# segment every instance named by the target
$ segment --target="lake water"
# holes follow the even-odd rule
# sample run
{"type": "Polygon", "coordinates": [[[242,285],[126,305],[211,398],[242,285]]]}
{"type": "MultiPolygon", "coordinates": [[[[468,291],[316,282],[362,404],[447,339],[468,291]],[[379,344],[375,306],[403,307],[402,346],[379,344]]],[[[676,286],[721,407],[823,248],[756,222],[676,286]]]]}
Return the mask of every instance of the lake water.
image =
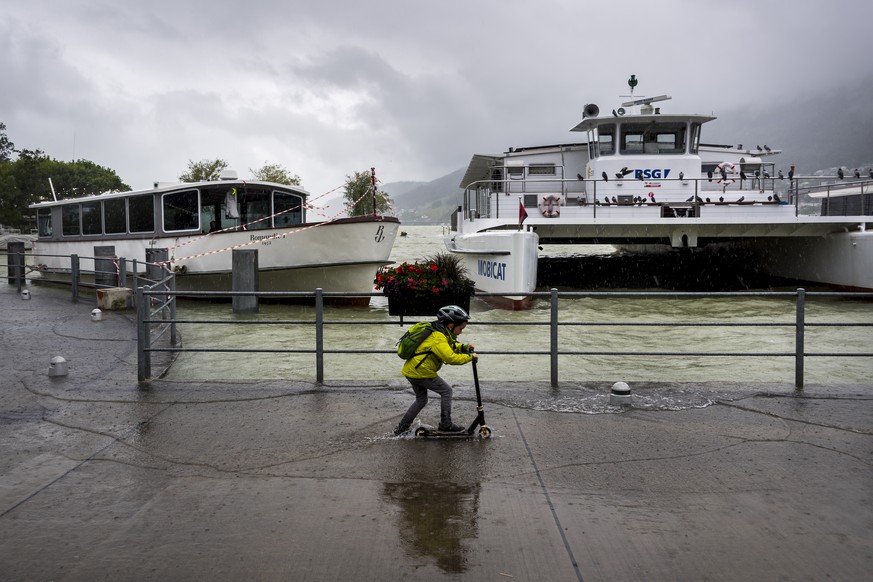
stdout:
{"type": "MultiPolygon", "coordinates": [[[[589,355],[559,357],[559,382],[586,387],[616,382],[693,382],[793,383],[795,366],[793,357],[682,357],[589,355]]],[[[627,327],[584,325],[559,327],[559,340],[562,350],[610,352],[733,352],[794,353],[794,327],[627,327]]],[[[572,298],[559,300],[560,320],[597,323],[702,322],[758,323],[794,321],[794,299],[758,297],[678,299],[572,298]]],[[[481,380],[549,381],[549,356],[488,354],[494,351],[546,351],[549,345],[549,327],[528,325],[494,326],[489,322],[548,322],[549,302],[540,299],[529,311],[515,312],[493,309],[476,297],[471,303],[472,321],[461,339],[475,344],[481,355],[479,366],[481,380]]],[[[178,380],[294,379],[315,381],[315,354],[182,353],[172,367],[167,378],[178,380]]],[[[314,349],[314,325],[226,325],[182,324],[180,328],[185,348],[200,347],[314,349]]],[[[373,297],[368,307],[326,307],[325,321],[373,321],[374,325],[330,325],[325,328],[326,349],[367,349],[394,350],[396,340],[408,326],[388,315],[385,297],[373,297]]],[[[325,354],[325,381],[359,380],[399,382],[401,362],[394,354],[325,354]]],[[[806,357],[805,384],[868,384],[873,368],[873,357],[806,357]]],[[[233,316],[230,304],[180,301],[178,319],[314,320],[314,308],[308,306],[263,304],[256,316],[233,316]]],[[[806,329],[806,352],[871,352],[872,327],[811,327],[806,329]]],[[[807,299],[806,323],[826,322],[873,323],[873,303],[849,299],[807,299]]],[[[391,257],[393,261],[415,260],[444,250],[442,226],[402,226],[408,236],[398,237],[391,257]]],[[[544,251],[550,255],[580,253],[611,253],[613,247],[549,246],[544,251]]],[[[470,366],[445,366],[440,374],[450,382],[471,384],[470,366]]]]}

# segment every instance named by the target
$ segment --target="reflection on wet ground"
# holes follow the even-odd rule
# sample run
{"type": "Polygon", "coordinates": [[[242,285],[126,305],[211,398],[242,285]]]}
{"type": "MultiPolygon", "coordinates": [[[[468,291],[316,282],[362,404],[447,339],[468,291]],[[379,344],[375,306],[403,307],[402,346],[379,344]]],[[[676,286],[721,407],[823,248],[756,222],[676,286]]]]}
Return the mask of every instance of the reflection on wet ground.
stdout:
{"type": "Polygon", "coordinates": [[[411,558],[431,557],[439,568],[448,573],[461,573],[466,570],[467,554],[473,550],[468,542],[478,536],[478,516],[480,488],[479,484],[463,485],[451,483],[406,482],[402,483],[384,483],[382,496],[386,503],[395,504],[399,509],[397,526],[404,549],[411,558]]]}
{"type": "Polygon", "coordinates": [[[487,469],[489,442],[478,439],[446,440],[426,440],[400,437],[392,443],[396,449],[390,473],[394,479],[383,483],[381,497],[386,506],[386,514],[396,515],[398,534],[404,551],[414,561],[425,557],[446,573],[461,573],[466,571],[473,543],[479,534],[478,522],[479,518],[481,482],[487,469]]]}

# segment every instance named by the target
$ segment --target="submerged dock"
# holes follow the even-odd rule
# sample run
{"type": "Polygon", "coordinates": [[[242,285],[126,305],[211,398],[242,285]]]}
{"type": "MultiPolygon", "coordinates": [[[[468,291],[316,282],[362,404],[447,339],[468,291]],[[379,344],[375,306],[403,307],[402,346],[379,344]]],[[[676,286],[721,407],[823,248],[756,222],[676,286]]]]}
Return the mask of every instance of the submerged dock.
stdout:
{"type": "MultiPolygon", "coordinates": [[[[138,386],[134,314],[106,311],[101,321],[92,321],[90,300],[71,301],[66,292],[37,286],[24,301],[13,285],[1,285],[3,386],[0,401],[0,570],[8,580],[190,579],[195,580],[477,579],[498,580],[861,580],[873,570],[873,386],[807,385],[800,395],[789,385],[674,386],[675,390],[711,390],[719,396],[709,405],[670,411],[635,409],[601,415],[559,410],[569,394],[541,382],[482,382],[486,420],[495,436],[488,440],[426,441],[389,436],[413,396],[397,373],[367,382],[174,382],[155,379],[144,389],[138,386]],[[64,356],[68,373],[50,377],[50,361],[64,356]]],[[[458,386],[454,417],[461,422],[476,414],[466,386],[458,386]]],[[[436,401],[421,414],[424,420],[436,419],[436,401]]]]}

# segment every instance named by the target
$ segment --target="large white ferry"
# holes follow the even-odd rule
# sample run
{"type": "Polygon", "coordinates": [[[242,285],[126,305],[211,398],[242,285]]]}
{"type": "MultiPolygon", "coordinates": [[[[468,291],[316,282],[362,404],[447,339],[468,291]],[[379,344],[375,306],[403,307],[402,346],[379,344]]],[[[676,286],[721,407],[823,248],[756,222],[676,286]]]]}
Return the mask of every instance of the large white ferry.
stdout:
{"type": "MultiPolygon", "coordinates": [[[[94,257],[96,247],[113,246],[113,256],[145,261],[147,249],[167,249],[168,265],[177,273],[176,286],[179,291],[231,290],[232,250],[237,249],[258,249],[259,291],[315,291],[372,292],[374,275],[380,266],[390,263],[389,257],[399,226],[398,218],[375,215],[330,219],[320,222],[306,222],[308,192],[298,187],[268,182],[240,180],[230,171],[221,180],[192,183],[156,184],[152,189],[96,195],[82,198],[44,202],[33,205],[37,215],[38,236],[33,253],[41,271],[57,276],[70,275],[69,256],[94,257]]],[[[93,267],[86,260],[81,267],[82,275],[93,277],[93,267]]]]}
{"type": "MultiPolygon", "coordinates": [[[[809,194],[831,200],[843,197],[857,202],[831,205],[820,217],[800,214],[799,203],[810,183],[822,184],[821,178],[796,176],[793,166],[778,173],[766,157],[780,152],[767,148],[702,144],[701,127],[716,118],[708,115],[662,113],[658,104],[671,98],[664,96],[632,99],[603,116],[596,105],[586,105],[582,121],[570,130],[586,136],[580,142],[510,149],[501,155],[474,155],[462,180],[463,204],[454,214],[446,242],[448,251],[459,254],[480,291],[498,294],[513,308],[524,308],[528,302],[520,293],[535,291],[539,244],[608,244],[644,252],[686,248],[702,249],[710,245],[738,245],[758,259],[758,268],[770,274],[853,289],[873,290],[873,202],[873,178],[850,177],[850,188],[838,196],[839,186],[833,183],[809,194]],[[787,186],[777,193],[776,183],[787,186]]],[[[637,80],[630,76],[631,96],[637,80]]],[[[846,182],[834,176],[833,181],[845,186],[846,182]]]]}

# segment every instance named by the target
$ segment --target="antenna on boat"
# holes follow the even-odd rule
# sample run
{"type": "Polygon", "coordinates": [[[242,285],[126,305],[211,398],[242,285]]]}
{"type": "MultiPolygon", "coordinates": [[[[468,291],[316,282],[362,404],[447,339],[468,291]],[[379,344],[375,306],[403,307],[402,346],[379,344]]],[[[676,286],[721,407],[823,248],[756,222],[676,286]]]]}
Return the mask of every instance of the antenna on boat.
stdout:
{"type": "Polygon", "coordinates": [[[57,202],[57,199],[54,187],[53,186],[51,178],[49,176],[48,180],[54,201],[57,202]]]}
{"type": "Polygon", "coordinates": [[[633,96],[634,88],[637,86],[638,82],[635,75],[631,73],[631,75],[627,82],[630,89],[630,96],[632,100],[633,96]]]}
{"type": "Polygon", "coordinates": [[[371,166],[371,175],[372,193],[373,215],[374,217],[377,213],[376,208],[376,179],[375,168],[371,166]]]}

